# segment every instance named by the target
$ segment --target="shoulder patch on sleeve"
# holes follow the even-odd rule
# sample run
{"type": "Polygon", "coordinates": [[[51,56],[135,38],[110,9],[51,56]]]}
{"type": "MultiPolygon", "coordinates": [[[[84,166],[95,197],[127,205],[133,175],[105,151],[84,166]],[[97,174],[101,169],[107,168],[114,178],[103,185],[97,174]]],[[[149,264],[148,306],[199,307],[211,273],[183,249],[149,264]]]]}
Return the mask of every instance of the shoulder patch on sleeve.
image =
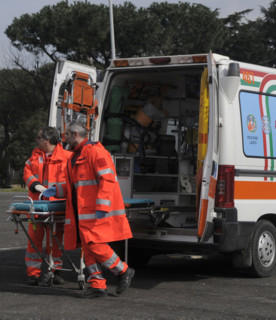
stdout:
{"type": "Polygon", "coordinates": [[[98,160],[96,161],[98,166],[100,167],[104,167],[107,166],[107,162],[106,162],[105,158],[98,158],[100,159],[96,159],[98,160]]]}

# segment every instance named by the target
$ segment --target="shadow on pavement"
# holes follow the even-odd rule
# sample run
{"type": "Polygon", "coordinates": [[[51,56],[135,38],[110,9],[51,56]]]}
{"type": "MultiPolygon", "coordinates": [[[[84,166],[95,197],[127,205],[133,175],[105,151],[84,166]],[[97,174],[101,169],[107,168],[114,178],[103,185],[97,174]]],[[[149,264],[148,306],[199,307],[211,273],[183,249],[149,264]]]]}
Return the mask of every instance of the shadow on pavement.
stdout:
{"type": "MultiPolygon", "coordinates": [[[[153,288],[163,282],[176,282],[174,281],[192,282],[214,277],[233,278],[249,277],[245,274],[244,276],[233,268],[227,259],[222,259],[218,258],[212,259],[193,259],[183,256],[157,256],[152,258],[149,264],[142,268],[136,269],[136,274],[132,286],[133,288],[142,289],[148,289],[153,288]]],[[[74,270],[70,271],[65,271],[61,274],[65,280],[65,284],[60,286],[47,287],[31,286],[27,284],[27,279],[25,271],[25,265],[24,260],[25,250],[22,249],[18,250],[10,250],[0,252],[0,292],[22,293],[32,295],[36,294],[43,295],[62,295],[78,297],[82,296],[84,290],[80,290],[77,278],[77,274],[74,270]]],[[[65,252],[72,260],[75,265],[79,268],[80,258],[80,250],[65,252]]],[[[117,279],[108,272],[106,275],[108,287],[117,285],[117,279]]],[[[64,257],[64,268],[71,268],[70,264],[64,257]]],[[[46,271],[46,265],[42,268],[46,271]]]]}
{"type": "MultiPolygon", "coordinates": [[[[37,294],[41,295],[46,294],[55,295],[59,295],[78,296],[81,292],[78,285],[77,279],[77,275],[75,271],[64,271],[62,275],[65,280],[65,284],[60,286],[46,287],[32,286],[28,285],[26,275],[24,258],[25,254],[24,248],[19,250],[9,250],[0,252],[0,259],[1,263],[0,268],[0,292],[6,292],[32,294],[32,295],[37,294]]],[[[70,257],[78,268],[79,264],[79,252],[78,251],[70,253],[70,257]]],[[[70,268],[70,265],[65,260],[64,265],[65,268],[70,268]]],[[[47,267],[43,264],[43,270],[46,271],[47,267]]]]}
{"type": "Polygon", "coordinates": [[[229,258],[221,257],[220,256],[209,258],[198,258],[194,259],[187,256],[157,256],[152,258],[149,264],[142,268],[137,269],[134,287],[145,289],[148,289],[157,285],[161,282],[176,282],[180,281],[187,282],[199,281],[203,279],[218,278],[234,278],[232,279],[247,278],[251,277],[247,273],[239,271],[233,268],[229,258]]]}

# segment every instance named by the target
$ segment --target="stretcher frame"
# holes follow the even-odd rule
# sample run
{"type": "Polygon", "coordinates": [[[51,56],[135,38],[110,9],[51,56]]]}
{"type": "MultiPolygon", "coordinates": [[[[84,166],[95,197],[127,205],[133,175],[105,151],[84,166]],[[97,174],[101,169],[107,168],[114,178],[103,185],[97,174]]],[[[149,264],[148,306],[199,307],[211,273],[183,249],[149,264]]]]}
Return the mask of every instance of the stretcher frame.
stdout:
{"type": "Polygon", "coordinates": [[[83,250],[81,250],[80,264],[79,269],[75,264],[69,256],[65,251],[62,245],[57,237],[55,233],[56,225],[58,223],[65,223],[65,212],[61,211],[36,211],[33,200],[27,196],[14,196],[12,200],[14,204],[14,202],[19,200],[25,204],[29,205],[29,210],[17,210],[12,203],[7,211],[7,213],[11,216],[7,219],[15,223],[16,226],[15,233],[18,233],[18,226],[20,226],[23,231],[38,255],[47,266],[48,273],[47,274],[48,284],[50,287],[53,286],[54,273],[55,270],[68,271],[75,271],[77,275],[77,280],[80,288],[82,291],[85,287],[85,276],[84,271],[85,267],[83,250]],[[49,229],[49,243],[50,251],[48,255],[48,259],[36,246],[30,237],[26,228],[24,225],[24,222],[30,222],[35,225],[38,224],[44,224],[46,230],[49,229]],[[71,265],[72,269],[59,268],[57,269],[54,264],[53,255],[52,257],[53,238],[56,242],[63,255],[69,263],[71,265]]]}
{"type": "MultiPolygon", "coordinates": [[[[65,251],[55,233],[56,224],[65,222],[65,211],[36,211],[35,208],[34,202],[29,196],[17,196],[12,197],[12,203],[7,211],[9,215],[8,220],[12,221],[16,226],[15,233],[18,233],[18,225],[22,230],[39,256],[46,265],[48,271],[47,276],[49,287],[53,287],[54,272],[55,270],[68,271],[74,271],[77,275],[77,281],[81,290],[85,289],[85,276],[84,271],[85,267],[83,250],[81,250],[80,264],[79,269],[65,251]],[[49,243],[50,251],[47,258],[36,246],[29,235],[24,223],[26,222],[36,224],[41,223],[45,225],[45,229],[49,231],[49,243]],[[64,256],[73,269],[56,268],[53,259],[52,254],[53,238],[57,243],[59,248],[64,256]],[[18,202],[23,202],[29,206],[29,210],[17,210],[12,204],[17,201],[18,202]]],[[[133,213],[138,212],[141,214],[152,215],[155,210],[153,205],[150,205],[142,207],[132,207],[125,202],[126,212],[128,218],[133,213]]],[[[124,259],[127,264],[128,262],[128,238],[124,242],[124,259]]]]}

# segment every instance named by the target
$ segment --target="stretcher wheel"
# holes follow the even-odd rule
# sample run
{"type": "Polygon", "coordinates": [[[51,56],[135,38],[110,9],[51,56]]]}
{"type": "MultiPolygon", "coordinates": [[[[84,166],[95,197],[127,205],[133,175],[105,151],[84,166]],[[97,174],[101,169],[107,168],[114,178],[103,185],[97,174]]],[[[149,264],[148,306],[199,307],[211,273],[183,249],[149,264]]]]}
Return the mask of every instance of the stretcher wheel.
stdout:
{"type": "Polygon", "coordinates": [[[80,290],[84,290],[85,286],[85,282],[84,281],[80,281],[78,282],[80,290]]]}
{"type": "Polygon", "coordinates": [[[50,277],[49,281],[48,279],[48,283],[49,287],[53,287],[53,282],[54,278],[53,277],[50,277]]]}

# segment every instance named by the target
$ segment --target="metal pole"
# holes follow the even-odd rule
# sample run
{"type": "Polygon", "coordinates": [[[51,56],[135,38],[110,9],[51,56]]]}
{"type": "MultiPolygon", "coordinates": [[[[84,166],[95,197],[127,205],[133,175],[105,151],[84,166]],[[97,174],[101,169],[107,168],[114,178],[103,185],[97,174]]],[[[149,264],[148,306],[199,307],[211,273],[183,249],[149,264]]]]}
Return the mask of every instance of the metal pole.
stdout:
{"type": "Polygon", "coordinates": [[[111,53],[112,59],[114,59],[116,58],[115,47],[115,43],[114,30],[113,13],[113,7],[112,0],[109,0],[109,7],[110,23],[110,27],[111,43],[111,53]]]}

